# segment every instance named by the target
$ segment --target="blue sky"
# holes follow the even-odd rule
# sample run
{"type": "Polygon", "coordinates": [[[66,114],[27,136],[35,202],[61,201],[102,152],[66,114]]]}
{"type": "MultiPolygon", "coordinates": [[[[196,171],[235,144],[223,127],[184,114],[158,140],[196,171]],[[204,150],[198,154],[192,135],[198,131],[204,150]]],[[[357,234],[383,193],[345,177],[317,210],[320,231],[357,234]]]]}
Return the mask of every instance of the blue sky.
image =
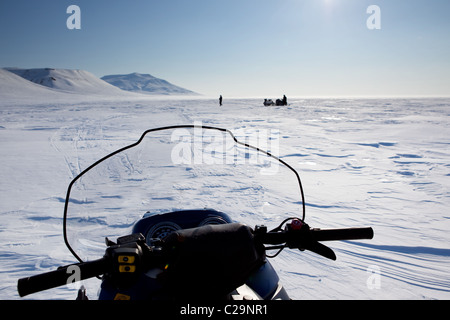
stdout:
{"type": "Polygon", "coordinates": [[[49,67],[87,70],[99,77],[110,74],[124,74],[133,72],[148,73],[189,89],[208,95],[278,97],[284,94],[288,96],[373,96],[450,95],[450,1],[446,0],[227,0],[129,0],[125,1],[85,0],[0,0],[0,67],[49,67]],[[73,4],[81,8],[81,30],[70,30],[66,28],[67,7],[73,4]],[[369,5],[378,5],[381,11],[381,30],[368,30],[366,23],[370,15],[366,11],[369,5]]]}

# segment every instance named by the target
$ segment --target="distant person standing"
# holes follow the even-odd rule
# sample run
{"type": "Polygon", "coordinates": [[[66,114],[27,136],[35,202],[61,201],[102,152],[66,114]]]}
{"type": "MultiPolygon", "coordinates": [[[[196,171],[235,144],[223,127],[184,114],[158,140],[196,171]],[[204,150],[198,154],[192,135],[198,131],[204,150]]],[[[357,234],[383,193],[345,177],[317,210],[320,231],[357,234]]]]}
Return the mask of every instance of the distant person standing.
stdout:
{"type": "Polygon", "coordinates": [[[223,101],[222,95],[220,95],[219,100],[219,105],[222,106],[222,99],[223,101]]]}

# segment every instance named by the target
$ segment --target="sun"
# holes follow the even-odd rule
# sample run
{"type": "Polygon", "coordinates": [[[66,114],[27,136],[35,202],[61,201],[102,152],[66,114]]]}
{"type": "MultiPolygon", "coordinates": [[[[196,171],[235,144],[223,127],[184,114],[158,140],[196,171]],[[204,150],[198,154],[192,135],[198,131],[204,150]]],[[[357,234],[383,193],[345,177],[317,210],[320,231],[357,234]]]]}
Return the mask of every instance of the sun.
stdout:
{"type": "Polygon", "coordinates": [[[326,6],[324,7],[332,7],[336,5],[338,1],[336,0],[322,0],[324,5],[326,6]]]}
{"type": "Polygon", "coordinates": [[[322,0],[323,9],[327,15],[330,15],[339,4],[339,1],[337,0],[322,0]]]}

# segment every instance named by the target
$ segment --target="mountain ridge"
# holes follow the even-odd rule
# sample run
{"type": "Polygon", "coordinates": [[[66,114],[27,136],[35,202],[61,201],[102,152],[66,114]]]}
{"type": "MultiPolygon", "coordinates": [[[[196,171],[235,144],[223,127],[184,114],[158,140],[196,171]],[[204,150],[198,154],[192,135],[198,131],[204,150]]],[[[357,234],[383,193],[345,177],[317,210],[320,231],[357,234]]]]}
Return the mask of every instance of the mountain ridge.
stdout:
{"type": "Polygon", "coordinates": [[[192,91],[175,85],[166,80],[155,77],[153,75],[135,72],[128,74],[123,74],[107,75],[101,78],[104,81],[125,91],[127,91],[144,94],[163,95],[200,95],[197,93],[192,91]]]}
{"type": "Polygon", "coordinates": [[[56,90],[60,92],[82,94],[107,95],[126,95],[127,93],[98,78],[88,71],[76,69],[35,68],[26,69],[24,68],[3,68],[6,70],[31,82],[38,85],[56,90]]]}

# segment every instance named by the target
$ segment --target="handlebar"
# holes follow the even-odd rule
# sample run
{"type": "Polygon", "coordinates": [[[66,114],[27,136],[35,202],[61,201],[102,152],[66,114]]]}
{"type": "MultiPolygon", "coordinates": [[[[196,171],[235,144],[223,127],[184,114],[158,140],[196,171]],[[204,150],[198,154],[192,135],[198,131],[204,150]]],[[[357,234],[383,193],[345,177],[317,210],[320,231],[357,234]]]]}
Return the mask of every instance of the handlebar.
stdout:
{"type": "MultiPolygon", "coordinates": [[[[119,238],[116,244],[107,239],[108,247],[104,257],[100,259],[76,264],[58,268],[58,270],[18,280],[18,292],[21,297],[73,282],[68,279],[79,281],[102,275],[111,275],[122,281],[133,281],[139,272],[160,264],[162,256],[168,254],[162,251],[163,247],[148,247],[142,234],[136,234],[119,238]]],[[[269,245],[279,245],[275,247],[264,247],[265,251],[276,248],[281,250],[286,247],[293,249],[309,250],[332,260],[336,260],[336,256],[332,250],[318,241],[326,241],[366,239],[372,239],[374,234],[372,228],[322,229],[311,229],[301,220],[293,218],[291,223],[286,225],[283,231],[281,228],[284,222],[277,228],[269,232],[265,226],[256,226],[254,230],[248,227],[248,233],[254,235],[249,238],[243,238],[235,237],[235,230],[239,230],[240,224],[230,224],[199,227],[204,229],[205,238],[198,243],[202,244],[207,243],[214,246],[215,241],[224,248],[231,246],[236,247],[242,247],[242,241],[254,241],[250,246],[269,245]],[[220,240],[220,234],[228,233],[229,238],[220,240]]],[[[183,235],[193,235],[197,232],[188,231],[183,235]]]]}
{"type": "Polygon", "coordinates": [[[373,229],[369,227],[363,228],[357,228],[335,229],[329,229],[325,230],[317,229],[311,229],[311,231],[315,240],[320,242],[325,241],[336,241],[353,240],[372,239],[374,235],[373,229]]]}
{"type": "Polygon", "coordinates": [[[70,283],[69,279],[74,275],[74,281],[79,281],[88,279],[105,273],[108,269],[108,259],[102,258],[97,260],[93,261],[76,264],[58,268],[57,270],[26,278],[20,279],[18,281],[18,292],[21,297],[34,293],[57,287],[66,284],[70,283]]]}
{"type": "MultiPolygon", "coordinates": [[[[372,239],[374,235],[373,229],[369,227],[362,228],[354,228],[332,229],[310,229],[303,233],[303,237],[308,237],[312,240],[320,242],[327,241],[336,241],[355,240],[372,239]],[[305,234],[309,231],[309,235],[305,234]]],[[[265,244],[269,244],[274,245],[285,243],[289,241],[289,239],[293,237],[289,232],[267,232],[261,241],[265,244]]],[[[296,236],[301,238],[300,232],[296,236]]]]}
{"type": "Polygon", "coordinates": [[[320,243],[323,241],[335,241],[372,239],[374,235],[373,229],[369,227],[361,228],[354,228],[332,229],[323,230],[319,229],[312,229],[300,219],[293,218],[285,220],[278,228],[268,232],[265,226],[257,226],[255,230],[255,235],[262,243],[270,245],[277,245],[279,246],[265,248],[266,250],[275,249],[281,249],[275,256],[283,249],[287,247],[291,249],[309,250],[332,260],[336,260],[336,256],[331,249],[320,243]],[[281,230],[282,225],[288,220],[292,220],[291,224],[286,224],[285,229],[281,230]]]}

